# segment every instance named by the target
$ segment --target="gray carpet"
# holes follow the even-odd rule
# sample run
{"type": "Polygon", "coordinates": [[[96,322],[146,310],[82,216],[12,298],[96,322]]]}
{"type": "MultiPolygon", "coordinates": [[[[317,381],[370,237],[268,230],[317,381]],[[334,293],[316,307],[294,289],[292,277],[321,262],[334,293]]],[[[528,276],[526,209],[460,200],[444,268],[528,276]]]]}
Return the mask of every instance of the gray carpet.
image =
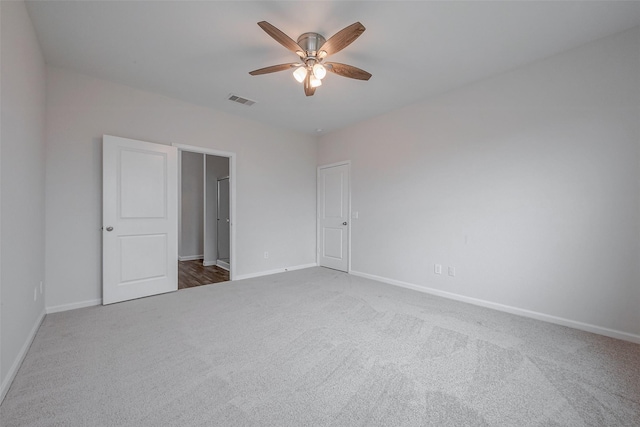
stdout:
{"type": "Polygon", "coordinates": [[[94,307],[47,315],[0,410],[1,426],[144,426],[252,425],[421,426],[640,426],[640,345],[621,341],[406,290],[322,268],[313,268],[247,280],[201,287],[104,307],[94,307]]]}

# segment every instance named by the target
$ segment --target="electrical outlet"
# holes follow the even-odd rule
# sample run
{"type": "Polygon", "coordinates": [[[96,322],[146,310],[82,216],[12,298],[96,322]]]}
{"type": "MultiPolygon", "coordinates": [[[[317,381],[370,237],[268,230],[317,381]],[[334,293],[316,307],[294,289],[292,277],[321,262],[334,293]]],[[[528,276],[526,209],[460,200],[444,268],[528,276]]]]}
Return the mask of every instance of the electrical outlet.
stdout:
{"type": "Polygon", "coordinates": [[[452,277],[454,277],[456,273],[455,267],[449,266],[448,269],[448,275],[452,277]]]}
{"type": "Polygon", "coordinates": [[[264,253],[264,259],[268,259],[269,257],[269,253],[270,252],[266,251],[264,253]]]}
{"type": "Polygon", "coordinates": [[[442,265],[438,264],[435,264],[434,267],[434,273],[437,274],[442,274],[442,265]]]}

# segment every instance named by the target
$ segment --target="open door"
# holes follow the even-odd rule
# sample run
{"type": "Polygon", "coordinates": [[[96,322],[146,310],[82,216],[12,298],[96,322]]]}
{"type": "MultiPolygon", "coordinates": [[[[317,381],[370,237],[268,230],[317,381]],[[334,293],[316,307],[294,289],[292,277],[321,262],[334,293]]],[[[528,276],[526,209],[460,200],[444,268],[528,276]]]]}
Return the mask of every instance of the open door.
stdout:
{"type": "Polygon", "coordinates": [[[178,231],[177,176],[177,151],[176,147],[104,135],[103,140],[103,305],[177,290],[178,231]]]}

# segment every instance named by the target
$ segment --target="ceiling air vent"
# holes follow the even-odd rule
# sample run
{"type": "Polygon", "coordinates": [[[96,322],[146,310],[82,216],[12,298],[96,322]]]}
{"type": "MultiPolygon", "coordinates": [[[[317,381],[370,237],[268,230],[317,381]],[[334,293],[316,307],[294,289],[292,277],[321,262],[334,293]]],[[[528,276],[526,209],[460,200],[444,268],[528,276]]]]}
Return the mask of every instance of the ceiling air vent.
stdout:
{"type": "Polygon", "coordinates": [[[257,102],[249,99],[247,99],[233,94],[229,94],[228,100],[238,103],[248,106],[250,106],[256,103],[257,102]]]}

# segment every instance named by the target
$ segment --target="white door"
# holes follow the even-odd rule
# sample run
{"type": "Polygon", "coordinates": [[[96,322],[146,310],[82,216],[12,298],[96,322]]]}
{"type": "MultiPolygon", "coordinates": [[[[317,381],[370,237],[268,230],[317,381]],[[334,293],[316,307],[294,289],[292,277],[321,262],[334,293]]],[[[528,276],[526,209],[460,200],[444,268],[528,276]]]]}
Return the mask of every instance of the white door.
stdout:
{"type": "Polygon", "coordinates": [[[177,239],[178,235],[177,206],[177,148],[158,144],[104,135],[103,140],[103,304],[108,304],[177,290],[177,239]]]}
{"type": "Polygon", "coordinates": [[[349,267],[349,177],[350,167],[348,163],[334,166],[320,167],[318,174],[318,239],[319,265],[330,268],[347,272],[349,267]]]}

